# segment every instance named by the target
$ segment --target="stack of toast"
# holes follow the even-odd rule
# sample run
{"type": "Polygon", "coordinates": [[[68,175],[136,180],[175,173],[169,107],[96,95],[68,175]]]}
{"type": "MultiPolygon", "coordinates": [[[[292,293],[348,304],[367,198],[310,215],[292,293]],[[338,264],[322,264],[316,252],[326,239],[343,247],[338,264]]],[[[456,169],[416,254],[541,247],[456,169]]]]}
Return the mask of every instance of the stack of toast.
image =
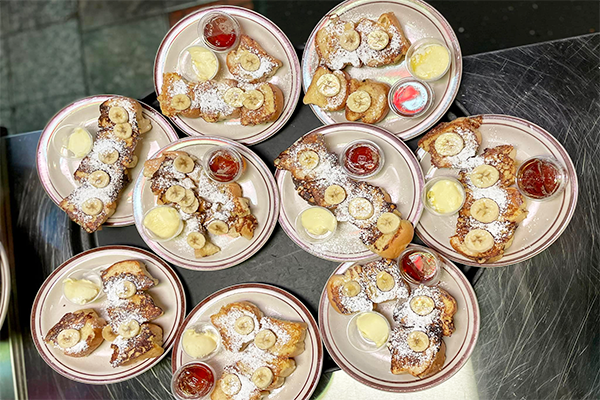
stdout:
{"type": "Polygon", "coordinates": [[[413,238],[413,227],[411,222],[403,219],[385,190],[365,182],[359,182],[350,178],[339,164],[338,157],[327,149],[323,135],[316,133],[311,133],[301,138],[289,148],[280,154],[274,162],[276,167],[290,172],[298,194],[310,204],[331,209],[339,222],[348,222],[360,229],[360,238],[369,249],[382,257],[397,258],[413,238]]]}

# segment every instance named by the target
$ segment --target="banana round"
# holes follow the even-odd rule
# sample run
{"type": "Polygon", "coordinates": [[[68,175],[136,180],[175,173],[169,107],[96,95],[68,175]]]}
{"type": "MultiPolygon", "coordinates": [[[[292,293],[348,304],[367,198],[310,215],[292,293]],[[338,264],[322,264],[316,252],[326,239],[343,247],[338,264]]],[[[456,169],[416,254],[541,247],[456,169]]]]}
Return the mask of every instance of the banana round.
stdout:
{"type": "Polygon", "coordinates": [[[186,241],[187,241],[188,245],[194,249],[201,249],[205,246],[206,242],[206,239],[204,235],[199,232],[190,232],[187,237],[186,241]]]}
{"type": "Polygon", "coordinates": [[[122,107],[118,106],[114,106],[110,108],[108,116],[109,116],[110,121],[116,124],[120,123],[124,123],[128,121],[129,119],[129,115],[127,111],[122,107]]]}
{"type": "Polygon", "coordinates": [[[258,332],[255,338],[254,342],[257,347],[262,350],[266,350],[274,346],[277,340],[277,336],[269,329],[265,329],[258,332]]]}
{"type": "Polygon", "coordinates": [[[198,210],[199,206],[199,202],[195,197],[191,205],[187,206],[181,206],[181,211],[185,212],[183,213],[192,214],[194,213],[198,210]]]}
{"type": "Polygon", "coordinates": [[[469,176],[471,181],[476,187],[481,188],[486,188],[491,186],[495,184],[499,179],[500,175],[498,170],[494,166],[483,164],[473,169],[469,176]]]}
{"type": "Polygon", "coordinates": [[[324,199],[326,203],[332,205],[336,205],[342,203],[346,198],[346,193],[345,189],[341,186],[335,184],[328,186],[325,190],[324,195],[324,199]]]}
{"type": "Polygon", "coordinates": [[[429,314],[434,310],[435,306],[435,302],[431,297],[422,295],[424,296],[417,296],[410,300],[409,305],[412,311],[421,316],[424,316],[429,314]]]}
{"type": "Polygon", "coordinates": [[[310,171],[318,166],[320,160],[318,155],[315,151],[309,150],[301,151],[297,156],[298,163],[305,169],[310,171]]]}
{"type": "Polygon", "coordinates": [[[180,206],[185,207],[191,206],[196,200],[194,193],[191,189],[185,189],[185,194],[184,196],[178,203],[180,206]]]}
{"type": "Polygon", "coordinates": [[[120,324],[117,330],[118,335],[119,335],[126,339],[131,338],[139,334],[140,330],[140,324],[135,320],[130,320],[130,321],[120,324]]]}
{"type": "Polygon", "coordinates": [[[119,153],[117,150],[113,149],[112,150],[104,152],[99,153],[98,155],[98,159],[102,162],[108,165],[112,165],[113,164],[117,161],[119,157],[119,153]]]}
{"type": "Polygon", "coordinates": [[[478,253],[483,253],[491,249],[494,245],[494,239],[490,232],[482,229],[474,229],[467,233],[464,239],[464,244],[468,250],[478,253]]]}
{"type": "Polygon", "coordinates": [[[123,280],[122,283],[120,290],[117,293],[117,297],[121,298],[119,299],[124,299],[132,297],[137,291],[137,289],[136,285],[132,282],[128,280],[123,280]]]}
{"type": "Polygon", "coordinates": [[[354,297],[358,295],[361,291],[361,287],[359,283],[354,280],[353,280],[346,282],[342,287],[342,294],[348,297],[354,297]]]}
{"type": "Polygon", "coordinates": [[[340,35],[339,40],[340,46],[345,50],[349,51],[353,51],[357,49],[360,43],[360,35],[355,29],[350,29],[345,31],[340,35]]]}
{"type": "Polygon", "coordinates": [[[256,71],[260,68],[261,62],[259,57],[255,54],[249,52],[245,52],[240,58],[240,64],[243,69],[247,71],[252,72],[256,71]]]}
{"type": "Polygon", "coordinates": [[[81,339],[81,334],[79,330],[73,329],[66,329],[62,331],[57,335],[56,341],[60,347],[64,349],[74,347],[81,339]]]}
{"type": "Polygon", "coordinates": [[[188,109],[191,105],[191,100],[189,96],[185,94],[177,94],[171,99],[170,103],[173,108],[178,111],[182,111],[188,109]]]}
{"type": "Polygon", "coordinates": [[[418,352],[422,352],[426,350],[429,346],[429,339],[426,333],[421,331],[413,331],[408,334],[407,339],[407,344],[413,351],[418,352]]]}
{"type": "Polygon", "coordinates": [[[331,97],[335,96],[340,92],[341,88],[341,84],[339,79],[336,75],[327,73],[321,76],[317,81],[317,89],[323,96],[327,97],[331,97]]]}
{"type": "Polygon", "coordinates": [[[132,135],[132,129],[131,125],[127,122],[123,123],[119,123],[114,126],[114,133],[117,138],[125,140],[126,139],[130,138],[132,135]]]}
{"type": "Polygon", "coordinates": [[[436,139],[434,143],[434,147],[437,153],[441,156],[452,156],[456,155],[460,153],[464,147],[464,142],[463,138],[459,135],[452,132],[448,132],[441,135],[436,139]]]}
{"type": "Polygon", "coordinates": [[[136,167],[139,160],[138,156],[137,155],[133,155],[132,159],[126,166],[126,168],[131,169],[135,168],[136,167]]]}
{"type": "Polygon", "coordinates": [[[245,93],[242,104],[246,108],[250,110],[257,110],[263,105],[264,101],[264,96],[262,92],[256,89],[254,89],[245,93]]]}
{"type": "Polygon", "coordinates": [[[90,175],[88,180],[91,185],[97,188],[105,188],[110,182],[110,177],[105,171],[97,170],[93,172],[90,175]]]}
{"type": "Polygon", "coordinates": [[[373,205],[369,200],[365,198],[359,197],[360,198],[355,198],[349,201],[348,206],[348,211],[350,215],[354,218],[358,220],[365,220],[370,218],[374,214],[374,209],[373,205]]]}
{"type": "Polygon", "coordinates": [[[221,378],[221,382],[220,383],[221,389],[226,395],[233,396],[240,392],[241,388],[241,382],[238,376],[234,374],[229,373],[225,373],[221,378]]]}
{"type": "Polygon", "coordinates": [[[103,203],[100,199],[96,198],[91,198],[83,202],[81,206],[81,210],[86,214],[92,216],[98,215],[102,212],[104,204],[103,203]]]}
{"type": "Polygon", "coordinates": [[[254,324],[254,320],[249,316],[242,316],[237,319],[234,323],[234,329],[238,334],[242,335],[246,335],[250,333],[254,330],[255,325],[254,324]]]}
{"type": "MultiPolygon", "coordinates": [[[[169,187],[165,193],[165,199],[170,202],[177,203],[178,203],[183,200],[186,194],[186,189],[183,187],[179,185],[174,185],[170,187],[169,187]]],[[[193,203],[193,201],[189,203],[193,203]]]]}
{"type": "Polygon", "coordinates": [[[377,228],[384,234],[388,234],[396,232],[400,228],[401,218],[397,215],[390,212],[386,212],[381,214],[377,221],[377,228]]]}
{"type": "Polygon", "coordinates": [[[237,108],[242,107],[245,93],[241,88],[232,87],[225,92],[223,96],[225,103],[232,107],[237,108]]]}
{"type": "Polygon", "coordinates": [[[216,235],[224,235],[228,233],[229,229],[229,228],[226,222],[219,220],[213,220],[207,227],[208,231],[213,234],[216,235]]]}
{"type": "Polygon", "coordinates": [[[270,368],[266,367],[261,367],[256,369],[252,375],[251,381],[260,389],[264,389],[268,387],[272,383],[274,378],[273,373],[270,368]]]}
{"type": "Polygon", "coordinates": [[[482,198],[477,200],[471,205],[470,209],[470,213],[472,217],[479,221],[483,223],[490,223],[496,220],[499,216],[499,207],[497,203],[493,200],[488,198],[482,198]]]}
{"type": "Polygon", "coordinates": [[[146,133],[152,129],[152,125],[150,120],[146,118],[144,118],[140,120],[138,126],[140,134],[142,134],[146,133]]]}
{"type": "Polygon", "coordinates": [[[179,172],[183,173],[187,173],[191,172],[194,168],[195,162],[194,164],[194,160],[190,157],[186,155],[178,155],[173,162],[173,164],[174,168],[179,172]]]}
{"type": "Polygon", "coordinates": [[[376,279],[376,284],[379,290],[383,292],[388,292],[392,290],[394,288],[395,284],[395,280],[391,274],[386,271],[381,271],[377,274],[376,279]]]}
{"type": "Polygon", "coordinates": [[[388,45],[389,41],[389,35],[384,31],[379,29],[375,30],[368,34],[367,38],[367,42],[368,46],[377,51],[384,49],[388,45]]]}
{"type": "Polygon", "coordinates": [[[367,111],[371,105],[371,97],[367,91],[361,90],[357,90],[348,96],[346,104],[348,108],[352,111],[357,113],[361,113],[367,111]]]}

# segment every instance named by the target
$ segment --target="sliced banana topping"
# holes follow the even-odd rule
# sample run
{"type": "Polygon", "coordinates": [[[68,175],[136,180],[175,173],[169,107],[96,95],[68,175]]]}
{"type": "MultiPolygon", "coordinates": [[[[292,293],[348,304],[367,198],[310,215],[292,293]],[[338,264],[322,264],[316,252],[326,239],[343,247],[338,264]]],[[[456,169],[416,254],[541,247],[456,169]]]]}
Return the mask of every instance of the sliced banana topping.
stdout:
{"type": "Polygon", "coordinates": [[[381,271],[377,274],[376,279],[376,284],[379,289],[380,290],[384,292],[388,292],[393,289],[396,283],[392,275],[389,273],[385,271],[381,271]]]}
{"type": "Polygon", "coordinates": [[[256,369],[252,375],[251,381],[260,389],[264,389],[268,387],[272,383],[274,378],[273,373],[270,368],[266,367],[261,367],[256,369]]]}
{"type": "Polygon", "coordinates": [[[367,42],[368,46],[375,50],[382,50],[388,45],[389,41],[389,35],[384,30],[377,29],[368,34],[367,38],[367,42]]]}
{"type": "Polygon", "coordinates": [[[152,129],[152,125],[150,119],[144,118],[140,120],[138,124],[139,132],[142,134],[146,133],[152,129]]]}
{"type": "Polygon", "coordinates": [[[226,222],[219,220],[213,220],[207,227],[208,231],[213,234],[216,235],[224,235],[228,233],[229,232],[229,228],[226,222]]]}
{"type": "Polygon", "coordinates": [[[364,198],[355,198],[350,200],[348,204],[348,211],[351,216],[356,219],[361,220],[365,220],[371,217],[374,212],[374,208],[372,204],[368,199],[364,198]]]}
{"type": "Polygon", "coordinates": [[[263,105],[264,101],[264,96],[262,92],[256,89],[254,89],[245,93],[243,97],[243,103],[242,101],[244,107],[250,110],[257,110],[263,105]]]}
{"type": "Polygon", "coordinates": [[[182,111],[188,109],[191,105],[191,100],[189,96],[185,94],[178,94],[174,96],[173,97],[170,103],[173,108],[178,111],[182,111]]]}
{"type": "Polygon", "coordinates": [[[255,327],[254,320],[249,316],[243,316],[239,318],[234,322],[234,329],[237,333],[241,335],[245,335],[249,334],[253,331],[255,327]]]}
{"type": "Polygon", "coordinates": [[[416,296],[410,300],[409,305],[412,311],[421,316],[424,316],[429,314],[433,311],[435,307],[435,303],[433,299],[428,296],[422,295],[420,296],[416,296]]]}
{"type": "Polygon", "coordinates": [[[97,188],[103,188],[107,186],[110,182],[110,177],[105,171],[97,170],[96,171],[89,175],[89,179],[88,180],[91,185],[97,188]]]}
{"type": "Polygon", "coordinates": [[[98,215],[102,212],[104,204],[103,203],[100,199],[96,198],[91,198],[83,202],[81,206],[81,210],[86,214],[92,216],[98,215]]]}
{"type": "Polygon", "coordinates": [[[354,280],[353,280],[346,282],[342,287],[342,294],[348,297],[354,297],[358,295],[361,291],[361,287],[359,283],[354,280]]]}
{"type": "Polygon", "coordinates": [[[220,383],[221,389],[225,394],[229,396],[233,396],[240,392],[242,386],[239,378],[237,375],[229,373],[225,373],[221,378],[220,383]]]}
{"type": "Polygon", "coordinates": [[[76,345],[81,339],[81,335],[79,330],[73,329],[66,329],[62,331],[57,335],[56,341],[60,347],[64,349],[72,347],[76,345]]]}
{"type": "Polygon", "coordinates": [[[113,164],[117,161],[119,157],[119,153],[117,150],[113,149],[112,150],[99,153],[98,155],[98,159],[102,162],[108,165],[112,165],[113,164]]]}
{"type": "Polygon", "coordinates": [[[185,193],[184,197],[180,200],[178,202],[179,205],[184,207],[188,207],[192,205],[197,200],[194,194],[194,192],[190,189],[185,189],[185,193]]]}
{"type": "Polygon", "coordinates": [[[119,299],[124,299],[132,297],[133,295],[137,293],[137,289],[136,285],[132,282],[128,280],[123,280],[121,286],[117,292],[117,297],[121,298],[119,299]]]}
{"type": "Polygon", "coordinates": [[[328,97],[332,97],[336,95],[340,92],[341,88],[341,84],[339,79],[336,75],[327,73],[321,76],[317,81],[317,89],[323,96],[328,97]]]}
{"type": "Polygon", "coordinates": [[[133,155],[132,159],[126,166],[126,168],[131,169],[135,168],[136,167],[139,160],[138,156],[137,155],[133,155]]]}
{"type": "Polygon", "coordinates": [[[123,107],[118,106],[114,106],[109,109],[109,113],[108,115],[111,122],[115,123],[115,124],[128,122],[129,118],[129,114],[128,113],[123,107]]]}
{"type": "Polygon", "coordinates": [[[483,223],[489,223],[494,221],[498,218],[499,214],[499,207],[497,203],[493,200],[488,198],[482,198],[477,200],[471,205],[470,210],[471,216],[477,220],[483,223]]]}
{"type": "Polygon", "coordinates": [[[123,123],[119,123],[114,126],[114,133],[116,137],[124,140],[130,138],[132,135],[132,129],[131,125],[127,122],[123,123]]]}
{"type": "Polygon", "coordinates": [[[429,339],[426,333],[421,331],[413,331],[408,334],[407,339],[407,344],[413,351],[418,352],[422,352],[426,350],[429,346],[429,339]]]}
{"type": "Polygon", "coordinates": [[[190,232],[187,237],[187,241],[188,245],[194,249],[201,249],[205,246],[206,242],[206,239],[204,235],[199,232],[190,232]]]}
{"type": "Polygon", "coordinates": [[[494,166],[483,164],[475,168],[474,168],[470,175],[470,179],[473,184],[474,185],[479,188],[486,188],[491,186],[495,184],[499,179],[499,172],[494,166]]]}
{"type": "Polygon", "coordinates": [[[170,187],[169,187],[165,193],[165,198],[168,202],[179,203],[185,197],[186,193],[186,189],[183,187],[179,185],[174,185],[170,187]]]}
{"type": "Polygon", "coordinates": [[[247,71],[251,72],[256,71],[260,68],[261,62],[259,57],[255,54],[248,52],[244,52],[240,57],[239,61],[242,68],[247,71]]]}
{"type": "Polygon", "coordinates": [[[265,329],[258,332],[255,338],[254,342],[257,347],[262,350],[266,350],[272,347],[276,343],[277,337],[270,329],[265,329]]]}
{"type": "Polygon", "coordinates": [[[464,239],[464,244],[468,250],[479,253],[483,253],[489,250],[493,247],[494,243],[494,239],[490,232],[482,229],[475,229],[469,232],[468,232],[464,239]]]}
{"type": "Polygon", "coordinates": [[[371,97],[368,92],[362,90],[358,90],[349,95],[346,104],[350,110],[357,113],[361,113],[367,111],[371,105],[371,97]]]}
{"type": "Polygon", "coordinates": [[[183,213],[191,214],[195,213],[198,209],[199,207],[199,203],[198,199],[194,198],[193,202],[188,206],[181,206],[181,211],[185,212],[183,213]]]}
{"type": "Polygon", "coordinates": [[[237,108],[242,107],[245,94],[243,89],[235,87],[231,87],[225,92],[223,96],[225,103],[232,107],[237,108]]]}
{"type": "Polygon", "coordinates": [[[139,334],[140,330],[140,324],[135,320],[130,320],[130,321],[120,324],[117,330],[118,335],[119,335],[126,339],[131,338],[139,334]]]}
{"type": "Polygon", "coordinates": [[[388,234],[396,232],[400,226],[401,220],[399,216],[394,213],[386,212],[381,214],[377,221],[377,228],[384,234],[388,234]]]}
{"type": "Polygon", "coordinates": [[[357,49],[360,43],[360,36],[358,32],[352,28],[344,31],[339,37],[339,42],[341,47],[345,50],[349,51],[353,51],[357,49]]]}
{"type": "Polygon", "coordinates": [[[112,329],[111,325],[109,324],[105,326],[102,331],[102,337],[106,340],[110,342],[114,341],[117,337],[118,336],[112,329]]]}
{"type": "Polygon", "coordinates": [[[186,155],[178,155],[173,162],[173,164],[174,168],[179,172],[183,173],[187,173],[191,172],[194,168],[195,164],[193,159],[190,157],[186,155]]]}
{"type": "Polygon", "coordinates": [[[327,187],[324,193],[324,198],[327,204],[334,205],[339,204],[344,201],[346,197],[346,193],[345,189],[341,186],[337,185],[331,185],[327,187]]]}
{"type": "Polygon", "coordinates": [[[310,171],[318,166],[320,160],[318,155],[315,151],[309,150],[301,151],[297,156],[298,163],[305,169],[310,171]]]}
{"type": "Polygon", "coordinates": [[[452,156],[456,155],[461,152],[464,147],[464,142],[462,137],[455,133],[449,132],[441,135],[436,139],[434,143],[434,147],[437,153],[442,156],[452,156]]]}

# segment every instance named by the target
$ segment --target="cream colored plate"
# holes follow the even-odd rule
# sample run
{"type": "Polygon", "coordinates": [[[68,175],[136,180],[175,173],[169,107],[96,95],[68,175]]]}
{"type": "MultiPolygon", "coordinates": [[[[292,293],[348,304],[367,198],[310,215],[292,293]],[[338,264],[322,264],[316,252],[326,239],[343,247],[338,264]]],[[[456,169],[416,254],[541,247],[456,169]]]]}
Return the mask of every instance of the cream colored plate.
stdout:
{"type": "MultiPolygon", "coordinates": [[[[99,106],[113,95],[99,95],[81,99],[67,106],[57,113],[48,123],[42,133],[38,144],[37,159],[37,168],[39,177],[46,192],[57,205],[78,186],[73,176],[82,159],[69,159],[61,157],[59,153],[52,144],[53,135],[62,127],[66,125],[84,125],[94,136],[98,130],[99,106]]],[[[131,172],[132,182],[124,188],[115,212],[103,226],[124,226],[134,224],[132,199],[134,183],[136,178],[142,171],[144,162],[151,155],[167,144],[178,139],[177,133],[162,115],[149,106],[140,102],[143,108],[144,117],[150,119],[153,128],[143,135],[143,140],[138,143],[135,152],[139,159],[137,166],[131,172]]]]}
{"type": "Polygon", "coordinates": [[[234,147],[246,159],[246,168],[237,182],[242,188],[244,197],[250,199],[250,207],[258,222],[253,239],[249,240],[239,237],[234,239],[227,236],[214,237],[211,233],[211,241],[220,247],[221,251],[211,256],[196,259],[192,248],[187,244],[185,235],[180,235],[169,242],[158,242],[151,240],[144,230],[142,225],[143,217],[148,210],[156,205],[156,197],[151,191],[148,179],[141,174],[137,181],[133,196],[135,221],[138,231],[143,239],[156,253],[170,262],[184,268],[200,270],[214,270],[226,268],[239,264],[253,255],[264,245],[269,238],[276,224],[279,213],[279,194],[273,177],[267,166],[256,154],[246,147],[236,142],[223,138],[201,137],[181,139],[161,149],[157,156],[166,151],[184,151],[194,155],[201,159],[207,150],[214,146],[223,145],[234,147]]]}
{"type": "MultiPolygon", "coordinates": [[[[454,261],[467,265],[487,267],[505,266],[524,261],[540,253],[552,244],[562,233],[568,225],[575,210],[578,194],[578,184],[574,166],[567,152],[553,136],[541,127],[520,118],[503,115],[483,115],[483,123],[479,129],[482,135],[482,142],[479,153],[487,148],[507,144],[513,145],[517,152],[516,156],[517,164],[533,156],[553,156],[566,168],[569,181],[563,193],[550,201],[540,202],[526,199],[528,212],[527,218],[519,224],[514,236],[513,244],[506,252],[503,258],[496,262],[487,264],[479,264],[457,253],[450,244],[449,238],[455,234],[457,216],[437,216],[425,210],[415,232],[423,242],[440,253],[454,261]]],[[[437,176],[448,175],[456,177],[458,172],[452,169],[438,169],[430,164],[430,155],[419,148],[417,155],[427,180],[437,176]]]]}
{"type": "Polygon", "coordinates": [[[157,364],[169,351],[174,342],[177,332],[185,318],[186,302],[182,284],[172,269],[162,260],[153,254],[144,250],[126,246],[106,246],[81,253],[68,260],[55,270],[43,283],[35,299],[31,313],[31,333],[38,352],[47,364],[60,374],[68,378],[82,383],[103,385],[127,380],[142,373],[157,364]],[[112,352],[109,342],[105,341],[90,356],[79,358],[66,356],[63,352],[44,342],[45,335],[66,313],[87,308],[94,308],[102,318],[106,319],[107,315],[103,308],[106,297],[102,297],[92,303],[80,306],[70,303],[63,294],[62,281],[72,274],[81,271],[101,271],[117,262],[132,259],[142,261],[151,275],[159,280],[159,284],[147,291],[164,311],[164,315],[153,321],[163,329],[163,343],[164,353],[159,357],[144,360],[128,366],[112,367],[110,361],[112,352]]]}
{"type": "MultiPolygon", "coordinates": [[[[172,366],[173,373],[181,366],[194,360],[184,352],[181,342],[181,337],[186,328],[198,322],[210,322],[210,316],[218,312],[221,307],[232,302],[243,301],[248,301],[253,303],[261,309],[265,315],[290,321],[305,322],[308,326],[307,334],[305,340],[305,351],[294,358],[297,364],[297,369],[287,378],[283,387],[274,391],[264,399],[280,400],[308,400],[318,384],[322,368],[323,358],[323,349],[318,327],[314,318],[301,301],[287,291],[271,285],[252,283],[247,283],[229,287],[214,293],[206,298],[193,309],[186,319],[179,332],[173,349],[172,366]]],[[[211,359],[205,362],[214,368],[219,378],[223,369],[228,364],[227,351],[223,348],[211,359]]]]}
{"type": "MultiPolygon", "coordinates": [[[[196,44],[202,45],[202,38],[198,36],[197,27],[200,19],[208,13],[216,10],[228,13],[234,17],[240,25],[241,32],[255,39],[267,53],[282,61],[283,66],[267,81],[277,86],[282,90],[284,97],[284,108],[280,117],[274,122],[252,126],[242,126],[239,118],[227,120],[215,123],[208,123],[201,118],[173,117],[173,122],[185,133],[192,136],[220,136],[235,140],[247,145],[252,145],[267,139],[279,131],[290,118],[297,104],[301,89],[301,78],[300,65],[294,48],[283,31],[267,18],[251,10],[233,6],[217,6],[202,9],[185,17],[174,26],[164,38],[157,53],[154,68],[154,81],[156,94],[160,94],[163,81],[163,72],[178,72],[178,59],[181,51],[190,46],[196,44]]],[[[215,53],[219,59],[220,67],[215,79],[233,78],[227,68],[226,53],[215,53]]]]}
{"type": "Polygon", "coordinates": [[[11,276],[9,262],[8,258],[3,245],[0,241],[0,328],[2,328],[6,315],[7,315],[10,298],[11,288],[11,276]]]}

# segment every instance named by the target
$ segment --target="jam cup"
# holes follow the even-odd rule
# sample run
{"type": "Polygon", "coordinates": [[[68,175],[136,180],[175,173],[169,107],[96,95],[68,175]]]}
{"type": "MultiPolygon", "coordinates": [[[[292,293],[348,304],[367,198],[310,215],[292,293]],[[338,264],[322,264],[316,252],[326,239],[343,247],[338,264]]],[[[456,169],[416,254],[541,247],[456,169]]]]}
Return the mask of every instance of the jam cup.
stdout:
{"type": "Polygon", "coordinates": [[[197,361],[207,361],[211,359],[220,351],[222,343],[220,334],[216,328],[209,322],[198,322],[186,328],[183,332],[181,345],[185,353],[189,356],[193,358],[197,361]],[[200,334],[204,334],[208,333],[216,338],[216,346],[214,350],[210,353],[202,357],[195,357],[187,352],[186,348],[183,345],[183,336],[187,330],[192,329],[200,334]]]}
{"type": "Polygon", "coordinates": [[[202,158],[203,167],[208,177],[215,182],[222,184],[233,182],[239,179],[243,172],[245,166],[244,159],[236,149],[230,146],[214,146],[207,151],[202,158]],[[235,170],[231,171],[227,171],[220,173],[213,171],[212,164],[217,162],[216,157],[221,156],[237,166],[235,170]]]}
{"type": "Polygon", "coordinates": [[[52,144],[55,150],[59,153],[62,158],[75,159],[82,159],[92,150],[94,141],[94,137],[88,129],[82,124],[76,125],[72,124],[68,124],[61,127],[55,132],[52,138],[52,144]],[[85,155],[81,156],[77,156],[71,151],[67,148],[70,135],[78,128],[80,128],[88,135],[91,142],[91,146],[89,150],[85,155]]]}
{"type": "Polygon", "coordinates": [[[435,98],[435,93],[429,84],[416,78],[408,77],[396,81],[388,93],[388,104],[390,109],[397,115],[401,117],[408,118],[423,116],[430,110],[435,98]],[[396,94],[398,91],[398,96],[401,96],[402,91],[410,89],[411,88],[413,92],[413,97],[404,103],[408,105],[403,108],[396,104],[396,94]],[[412,109],[407,108],[411,105],[412,109]],[[412,100],[412,104],[408,102],[412,100]]]}
{"type": "Polygon", "coordinates": [[[382,169],[385,162],[385,158],[384,153],[380,146],[372,141],[363,139],[359,139],[351,142],[346,145],[343,150],[339,157],[340,163],[346,174],[355,179],[365,179],[373,177],[377,175],[382,169]],[[347,158],[347,153],[351,148],[356,147],[361,144],[365,145],[371,148],[378,156],[378,164],[376,168],[372,171],[368,173],[361,175],[355,173],[349,170],[346,164],[349,160],[347,158]]]}
{"type": "Polygon", "coordinates": [[[167,205],[159,205],[154,207],[153,207],[144,214],[144,218],[142,221],[144,221],[147,215],[152,211],[156,209],[163,208],[168,208],[172,209],[176,211],[179,217],[179,225],[175,233],[171,236],[166,238],[160,237],[153,232],[153,231],[146,227],[144,223],[142,222],[144,232],[148,235],[151,240],[158,242],[166,242],[171,240],[178,236],[182,231],[184,227],[183,221],[179,213],[174,207],[167,205]]]}
{"type": "Polygon", "coordinates": [[[412,245],[403,251],[398,259],[398,262],[403,279],[412,284],[417,285],[435,286],[439,283],[442,267],[442,263],[436,252],[426,247],[418,245],[412,245]],[[415,261],[409,258],[411,255],[417,253],[422,253],[421,257],[426,256],[421,262],[426,262],[428,267],[434,271],[429,273],[425,276],[420,276],[421,274],[418,269],[418,265],[415,265],[415,261]]]}
{"type": "Polygon", "coordinates": [[[460,210],[464,204],[466,197],[465,191],[463,185],[455,178],[447,176],[439,176],[431,179],[426,183],[422,193],[422,201],[426,209],[430,212],[435,215],[442,216],[448,216],[456,214],[460,210]],[[444,213],[438,211],[431,205],[427,195],[433,186],[438,182],[444,180],[453,181],[457,186],[462,196],[462,201],[458,207],[455,210],[444,213]]]}
{"type": "Polygon", "coordinates": [[[555,158],[548,156],[535,156],[529,158],[522,162],[517,171],[516,185],[520,193],[528,199],[533,201],[542,202],[554,199],[563,192],[569,180],[569,177],[566,168],[555,158]],[[556,175],[555,179],[558,183],[558,186],[553,193],[545,197],[536,197],[529,194],[522,186],[521,176],[524,168],[526,166],[533,160],[538,160],[551,165],[556,169],[556,175]]]}
{"type": "Polygon", "coordinates": [[[216,383],[216,374],[214,369],[206,363],[194,361],[183,365],[174,372],[171,381],[171,391],[175,398],[179,400],[193,400],[208,399],[216,383]],[[187,386],[184,390],[185,383],[185,374],[195,372],[200,372],[207,376],[194,379],[194,389],[198,386],[199,382],[203,384],[203,388],[196,393],[190,393],[190,391],[183,391],[186,389],[192,389],[187,386]]]}
{"type": "MultiPolygon", "coordinates": [[[[236,47],[239,42],[241,30],[238,22],[234,17],[227,13],[219,11],[213,11],[202,17],[198,24],[198,34],[207,48],[219,53],[228,51],[236,47]],[[210,37],[206,36],[210,34],[209,29],[217,29],[223,35],[235,35],[234,40],[223,46],[219,46],[210,42],[210,37]],[[226,28],[226,32],[223,31],[222,27],[226,28]]],[[[220,34],[215,32],[213,36],[218,36],[220,34]]]]}
{"type": "Polygon", "coordinates": [[[337,229],[337,220],[332,212],[326,208],[317,206],[312,206],[300,212],[296,218],[295,225],[296,230],[300,237],[305,241],[311,243],[321,243],[326,241],[330,239],[334,236],[337,229]],[[302,221],[302,215],[306,212],[312,209],[320,209],[324,210],[333,217],[335,223],[333,231],[328,231],[325,235],[316,236],[308,232],[308,230],[303,226],[302,221]]]}
{"type": "Polygon", "coordinates": [[[351,345],[358,351],[370,353],[378,351],[383,348],[384,348],[388,341],[391,330],[390,324],[387,318],[383,315],[375,311],[367,311],[358,313],[352,317],[348,323],[346,333],[347,333],[347,337],[351,345]],[[369,313],[376,314],[383,318],[387,325],[388,331],[388,339],[381,346],[377,346],[374,342],[363,337],[358,328],[357,321],[360,316],[369,313]]]}
{"type": "Polygon", "coordinates": [[[408,72],[415,78],[422,81],[429,82],[437,81],[446,75],[452,63],[452,52],[445,44],[438,40],[431,38],[423,38],[412,43],[405,56],[408,72]],[[418,50],[426,47],[432,45],[438,45],[444,48],[448,53],[448,62],[444,70],[438,75],[428,78],[419,77],[415,72],[412,67],[411,59],[415,54],[418,50]]]}
{"type": "Polygon", "coordinates": [[[214,72],[208,79],[209,80],[214,78],[217,74],[220,66],[218,57],[215,54],[213,50],[207,47],[202,44],[197,44],[188,47],[181,51],[179,55],[178,62],[178,71],[183,77],[189,81],[196,82],[200,82],[201,80],[195,71],[191,55],[189,50],[193,48],[203,48],[210,51],[216,62],[216,68],[214,72]]]}

